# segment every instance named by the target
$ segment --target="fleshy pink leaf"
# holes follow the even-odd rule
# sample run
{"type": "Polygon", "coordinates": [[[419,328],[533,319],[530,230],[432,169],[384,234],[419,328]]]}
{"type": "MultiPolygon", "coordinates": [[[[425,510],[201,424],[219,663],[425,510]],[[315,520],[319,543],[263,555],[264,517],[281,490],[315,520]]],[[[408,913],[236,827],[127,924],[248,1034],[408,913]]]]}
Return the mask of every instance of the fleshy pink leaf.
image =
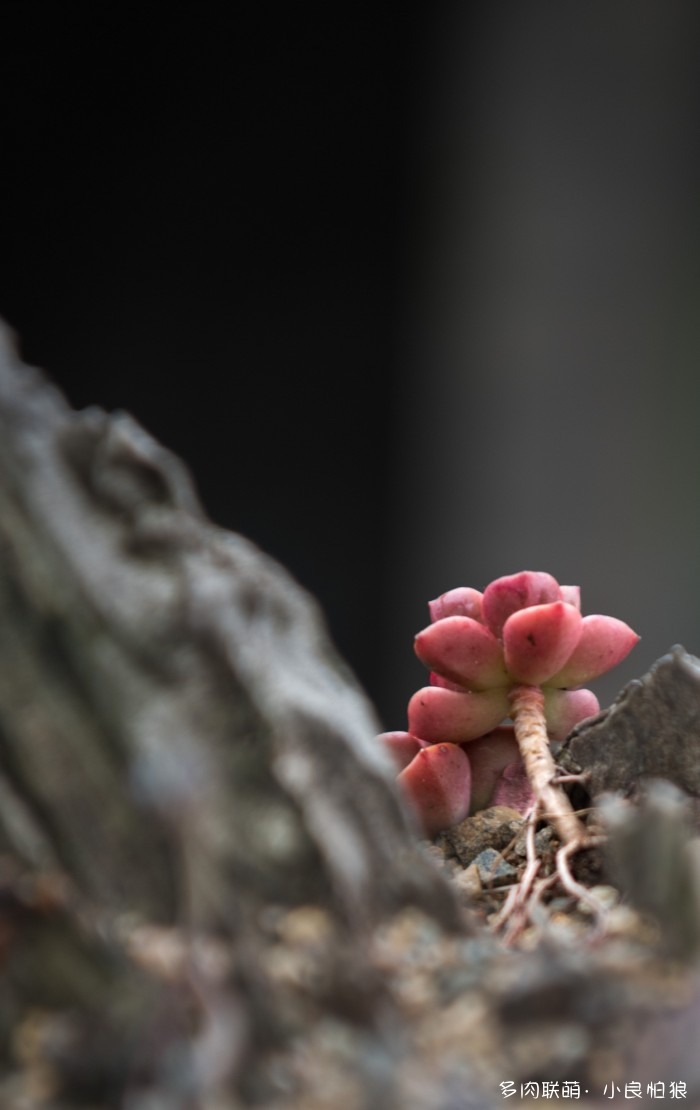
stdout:
{"type": "Polygon", "coordinates": [[[561,690],[544,687],[545,701],[545,716],[549,738],[555,741],[563,741],[576,724],[585,719],[596,715],[600,708],[597,697],[589,689],[569,690],[561,690]]]}
{"type": "Polygon", "coordinates": [[[573,652],[560,670],[554,673],[548,684],[561,688],[581,685],[605,673],[622,661],[641,638],[627,624],[613,617],[594,614],[582,618],[581,635],[573,652]]]}
{"type": "Polygon", "coordinates": [[[471,777],[469,761],[462,749],[455,744],[441,743],[422,748],[398,777],[399,784],[415,810],[426,834],[430,836],[461,821],[468,815],[470,803],[471,777]]]}
{"type": "Polygon", "coordinates": [[[522,761],[518,760],[504,769],[497,782],[490,804],[507,806],[524,814],[530,809],[534,801],[534,793],[522,761]]]}
{"type": "Polygon", "coordinates": [[[572,586],[562,585],[560,588],[560,600],[573,605],[576,609],[581,610],[581,591],[579,586],[572,586]]]}
{"type": "Polygon", "coordinates": [[[379,734],[377,739],[394,762],[398,772],[407,766],[424,745],[419,739],[404,731],[395,731],[379,734]]]}
{"type": "Polygon", "coordinates": [[[532,606],[514,613],[507,621],[503,629],[503,638],[505,659],[509,672],[517,682],[533,685],[542,684],[559,671],[570,657],[578,642],[581,634],[582,619],[580,613],[570,604],[559,601],[549,604],[532,606]]]}
{"type": "Polygon", "coordinates": [[[429,685],[462,692],[464,691],[464,686],[453,682],[436,672],[431,672],[429,676],[429,685]]]}
{"type": "Polygon", "coordinates": [[[472,618],[460,616],[450,616],[441,619],[430,625],[416,636],[414,645],[416,653],[425,665],[452,681],[472,689],[485,689],[506,685],[509,679],[504,667],[502,647],[494,635],[484,626],[472,618]]]}
{"type": "Polygon", "coordinates": [[[490,583],[484,592],[482,604],[483,621],[499,637],[507,620],[515,612],[527,607],[560,600],[560,589],[556,580],[550,575],[544,572],[523,571],[517,574],[499,578],[490,583]]]}
{"type": "Polygon", "coordinates": [[[408,723],[410,734],[433,743],[444,741],[458,743],[475,739],[494,729],[508,714],[509,706],[506,689],[498,689],[482,692],[458,691],[432,686],[422,688],[413,695],[408,706],[408,723]]]}
{"type": "Polygon", "coordinates": [[[513,727],[505,725],[497,728],[487,734],[463,745],[470,761],[472,776],[472,792],[470,812],[474,813],[492,804],[491,799],[498,780],[505,767],[519,759],[519,751],[513,727]]]}
{"type": "Polygon", "coordinates": [[[469,587],[459,587],[445,593],[429,603],[429,612],[432,623],[448,616],[462,616],[469,617],[477,621],[481,619],[482,611],[482,593],[469,587]]]}

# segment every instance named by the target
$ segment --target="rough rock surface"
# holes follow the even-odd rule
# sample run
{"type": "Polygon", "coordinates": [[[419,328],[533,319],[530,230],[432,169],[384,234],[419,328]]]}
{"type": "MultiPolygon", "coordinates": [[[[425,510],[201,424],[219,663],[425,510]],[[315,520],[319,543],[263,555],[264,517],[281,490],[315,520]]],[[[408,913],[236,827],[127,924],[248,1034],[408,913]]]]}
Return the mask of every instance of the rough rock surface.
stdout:
{"type": "Polygon", "coordinates": [[[594,797],[607,790],[628,792],[643,780],[662,778],[674,783],[689,794],[700,798],[700,661],[677,645],[654,664],[647,675],[628,684],[609,708],[574,729],[557,761],[565,768],[584,770],[588,776],[587,788],[594,797]]]}

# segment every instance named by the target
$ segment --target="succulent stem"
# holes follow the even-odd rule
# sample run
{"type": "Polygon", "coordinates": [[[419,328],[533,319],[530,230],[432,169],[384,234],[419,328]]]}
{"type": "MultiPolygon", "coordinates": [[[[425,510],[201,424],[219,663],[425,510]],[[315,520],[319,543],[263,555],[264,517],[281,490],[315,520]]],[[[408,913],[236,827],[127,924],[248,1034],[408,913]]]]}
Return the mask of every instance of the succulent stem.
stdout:
{"type": "Polygon", "coordinates": [[[567,795],[555,782],[557,771],[550,749],[544,710],[544,695],[540,687],[527,685],[514,686],[509,695],[515,734],[528,777],[533,789],[540,814],[551,820],[563,845],[573,845],[581,842],[586,835],[584,827],[574,812],[567,795]]]}

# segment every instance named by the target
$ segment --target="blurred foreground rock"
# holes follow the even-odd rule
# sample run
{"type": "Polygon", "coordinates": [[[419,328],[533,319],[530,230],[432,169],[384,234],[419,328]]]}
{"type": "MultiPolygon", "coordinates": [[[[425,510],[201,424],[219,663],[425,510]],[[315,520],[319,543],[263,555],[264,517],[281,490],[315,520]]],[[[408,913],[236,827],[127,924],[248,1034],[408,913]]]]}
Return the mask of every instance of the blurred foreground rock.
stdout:
{"type": "Polygon", "coordinates": [[[99,1012],[114,975],[113,954],[94,946],[85,958],[94,982],[51,984],[55,961],[43,963],[35,932],[52,920],[58,934],[70,918],[66,902],[77,900],[94,931],[102,920],[118,922],[126,915],[163,926],[179,925],[229,938],[235,953],[227,980],[240,1069],[255,1077],[255,1053],[265,1038],[275,1042],[279,1016],[256,967],[260,915],[269,904],[325,906],[345,930],[345,958],[356,974],[352,990],[361,995],[365,961],[360,937],[403,904],[420,904],[441,923],[455,926],[458,917],[448,886],[418,852],[396,795],[391,771],[373,741],[377,728],[371,708],[330,643],[317,607],[281,568],[240,537],[225,533],[204,519],[185,468],[125,414],[74,413],[36,370],[20,365],[5,334],[0,355],[0,845],[6,865],[7,926],[22,946],[31,928],[33,948],[20,964],[21,983],[6,982],[5,1035],[24,1004],[78,1003],[99,1012]],[[46,915],[18,892],[28,872],[66,876],[70,891],[46,915]]]}

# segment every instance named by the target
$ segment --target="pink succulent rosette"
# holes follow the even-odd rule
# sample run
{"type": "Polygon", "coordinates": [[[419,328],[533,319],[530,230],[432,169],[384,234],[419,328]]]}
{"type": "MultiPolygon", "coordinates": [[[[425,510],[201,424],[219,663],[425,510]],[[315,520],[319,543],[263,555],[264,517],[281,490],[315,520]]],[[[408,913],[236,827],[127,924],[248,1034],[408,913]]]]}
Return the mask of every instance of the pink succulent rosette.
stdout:
{"type": "Polygon", "coordinates": [[[398,773],[398,782],[413,808],[426,835],[431,836],[462,821],[468,815],[493,805],[503,805],[525,813],[532,800],[532,790],[526,776],[512,725],[506,724],[464,744],[426,742],[406,732],[386,732],[378,738],[393,759],[398,773]]]}
{"type": "Polygon", "coordinates": [[[382,740],[401,760],[400,781],[415,806],[429,834],[462,820],[468,813],[494,803],[511,804],[523,811],[529,802],[527,783],[520,772],[518,748],[511,730],[500,726],[510,711],[510,692],[521,686],[541,687],[549,740],[562,741],[577,723],[599,711],[596,695],[581,686],[616,666],[640,639],[627,624],[610,616],[581,616],[579,587],[562,586],[548,573],[527,571],[493,580],[483,593],[467,587],[452,590],[428,604],[432,623],[415,637],[415,652],[431,672],[430,684],[413,695],[408,707],[408,733],[383,734],[382,740]]]}

